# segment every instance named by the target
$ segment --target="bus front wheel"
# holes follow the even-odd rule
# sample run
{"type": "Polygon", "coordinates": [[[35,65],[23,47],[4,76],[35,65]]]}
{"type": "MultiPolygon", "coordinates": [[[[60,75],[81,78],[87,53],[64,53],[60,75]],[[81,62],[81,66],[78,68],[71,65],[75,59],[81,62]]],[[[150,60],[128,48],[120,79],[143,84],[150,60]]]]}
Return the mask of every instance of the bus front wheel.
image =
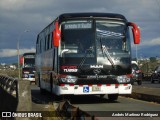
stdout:
{"type": "Polygon", "coordinates": [[[118,94],[108,94],[108,98],[110,101],[114,101],[118,99],[118,94]]]}
{"type": "Polygon", "coordinates": [[[44,95],[46,91],[44,90],[46,89],[41,88],[41,85],[40,88],[40,94],[43,95],[44,95]]]}

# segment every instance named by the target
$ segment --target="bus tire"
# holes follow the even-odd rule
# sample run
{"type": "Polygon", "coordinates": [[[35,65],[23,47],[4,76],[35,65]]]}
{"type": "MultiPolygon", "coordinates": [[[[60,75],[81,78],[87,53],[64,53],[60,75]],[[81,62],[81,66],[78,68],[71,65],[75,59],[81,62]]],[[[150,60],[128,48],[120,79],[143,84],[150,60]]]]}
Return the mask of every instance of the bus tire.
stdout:
{"type": "Polygon", "coordinates": [[[154,79],[151,75],[151,83],[154,83],[154,79]]]}
{"type": "Polygon", "coordinates": [[[105,94],[101,94],[100,97],[100,98],[104,98],[105,94]]]}
{"type": "Polygon", "coordinates": [[[44,90],[46,89],[42,89],[40,85],[40,94],[43,95],[44,95],[46,91],[44,90]]]}
{"type": "Polygon", "coordinates": [[[137,82],[138,85],[142,85],[142,81],[140,80],[138,81],[137,82]]]}
{"type": "Polygon", "coordinates": [[[110,101],[114,101],[118,99],[118,94],[108,94],[108,98],[110,101]]]}
{"type": "Polygon", "coordinates": [[[37,83],[36,83],[39,88],[40,86],[40,74],[38,74],[37,77],[38,80],[35,80],[39,82],[37,83]]]}
{"type": "Polygon", "coordinates": [[[46,91],[45,92],[45,88],[44,90],[41,86],[40,73],[38,76],[39,81],[40,93],[42,95],[44,95],[46,91]]]}

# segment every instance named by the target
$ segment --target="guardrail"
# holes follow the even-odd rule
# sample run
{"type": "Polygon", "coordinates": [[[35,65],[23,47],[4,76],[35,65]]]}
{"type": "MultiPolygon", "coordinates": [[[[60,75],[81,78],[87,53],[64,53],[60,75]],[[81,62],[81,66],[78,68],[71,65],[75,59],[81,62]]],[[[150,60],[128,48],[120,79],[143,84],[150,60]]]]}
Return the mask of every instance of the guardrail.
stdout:
{"type": "Polygon", "coordinates": [[[17,98],[18,93],[17,95],[18,92],[17,89],[18,80],[15,78],[10,77],[5,75],[0,75],[0,87],[7,91],[8,93],[14,96],[15,94],[17,98]]]}
{"type": "Polygon", "coordinates": [[[10,77],[6,75],[1,75],[0,73],[0,110],[1,112],[5,111],[5,112],[9,111],[9,112],[13,111],[11,112],[22,111],[30,111],[32,107],[31,104],[32,106],[31,96],[30,81],[26,80],[19,80],[15,78],[10,77]]]}
{"type": "MultiPolygon", "coordinates": [[[[19,80],[15,78],[10,77],[6,75],[1,75],[0,73],[0,112],[10,112],[27,111],[31,111],[31,98],[30,81],[26,80],[19,80]]],[[[78,108],[71,105],[69,101],[63,101],[65,102],[60,102],[58,107],[56,110],[57,116],[61,117],[65,117],[70,119],[74,119],[81,118],[91,120],[95,120],[95,117],[90,115],[87,113],[83,111],[78,108]]]]}

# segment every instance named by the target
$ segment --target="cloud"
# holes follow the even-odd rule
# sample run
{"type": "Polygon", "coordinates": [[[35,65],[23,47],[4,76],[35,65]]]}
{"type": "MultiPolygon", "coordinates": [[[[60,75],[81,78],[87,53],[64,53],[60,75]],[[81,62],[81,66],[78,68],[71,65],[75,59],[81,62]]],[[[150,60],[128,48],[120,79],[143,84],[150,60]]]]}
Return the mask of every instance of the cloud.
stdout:
{"type": "MultiPolygon", "coordinates": [[[[36,39],[37,34],[55,19],[59,15],[63,13],[72,12],[94,12],[115,13],[119,13],[124,15],[129,21],[134,22],[141,27],[141,37],[142,41],[140,45],[138,45],[142,48],[147,47],[150,45],[154,46],[157,42],[159,37],[160,25],[160,0],[99,0],[101,1],[93,0],[0,0],[0,29],[1,27],[0,36],[0,50],[0,56],[4,50],[12,50],[9,52],[16,55],[16,46],[17,40],[19,36],[25,29],[29,29],[30,32],[23,34],[20,39],[20,48],[28,48],[35,47],[36,39]]],[[[148,52],[145,53],[148,54],[148,52]]]]}
{"type": "Polygon", "coordinates": [[[152,40],[142,41],[142,43],[138,46],[146,47],[151,46],[149,47],[156,46],[160,45],[160,36],[159,38],[151,39],[152,40]]]}
{"type": "MultiPolygon", "coordinates": [[[[10,57],[17,56],[17,49],[3,49],[1,50],[0,51],[0,56],[3,57],[10,57]]],[[[32,49],[20,49],[20,55],[26,53],[31,52],[35,52],[35,48],[30,48],[32,49]]]]}
{"type": "Polygon", "coordinates": [[[54,1],[55,0],[45,0],[47,1],[41,0],[36,1],[38,0],[1,0],[0,5],[1,9],[7,10],[9,11],[13,10],[11,11],[21,11],[21,9],[24,13],[24,10],[28,10],[32,9],[32,10],[34,9],[41,8],[52,4],[50,3],[54,1]]]}

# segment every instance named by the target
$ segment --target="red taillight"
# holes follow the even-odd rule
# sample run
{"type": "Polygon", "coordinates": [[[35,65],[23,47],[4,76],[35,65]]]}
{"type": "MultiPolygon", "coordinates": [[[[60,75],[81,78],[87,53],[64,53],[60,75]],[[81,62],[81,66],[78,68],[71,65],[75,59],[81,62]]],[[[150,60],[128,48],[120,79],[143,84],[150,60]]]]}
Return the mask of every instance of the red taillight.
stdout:
{"type": "Polygon", "coordinates": [[[115,84],[116,87],[120,86],[118,85],[120,84],[115,84]]]}
{"type": "Polygon", "coordinates": [[[111,84],[106,84],[106,86],[111,86],[111,84]]]}
{"type": "Polygon", "coordinates": [[[122,85],[127,86],[129,84],[124,84],[122,85]]]}
{"type": "Polygon", "coordinates": [[[69,86],[74,86],[74,84],[69,84],[69,86]]]}
{"type": "Polygon", "coordinates": [[[65,84],[61,84],[58,86],[65,86],[65,84]]]}

